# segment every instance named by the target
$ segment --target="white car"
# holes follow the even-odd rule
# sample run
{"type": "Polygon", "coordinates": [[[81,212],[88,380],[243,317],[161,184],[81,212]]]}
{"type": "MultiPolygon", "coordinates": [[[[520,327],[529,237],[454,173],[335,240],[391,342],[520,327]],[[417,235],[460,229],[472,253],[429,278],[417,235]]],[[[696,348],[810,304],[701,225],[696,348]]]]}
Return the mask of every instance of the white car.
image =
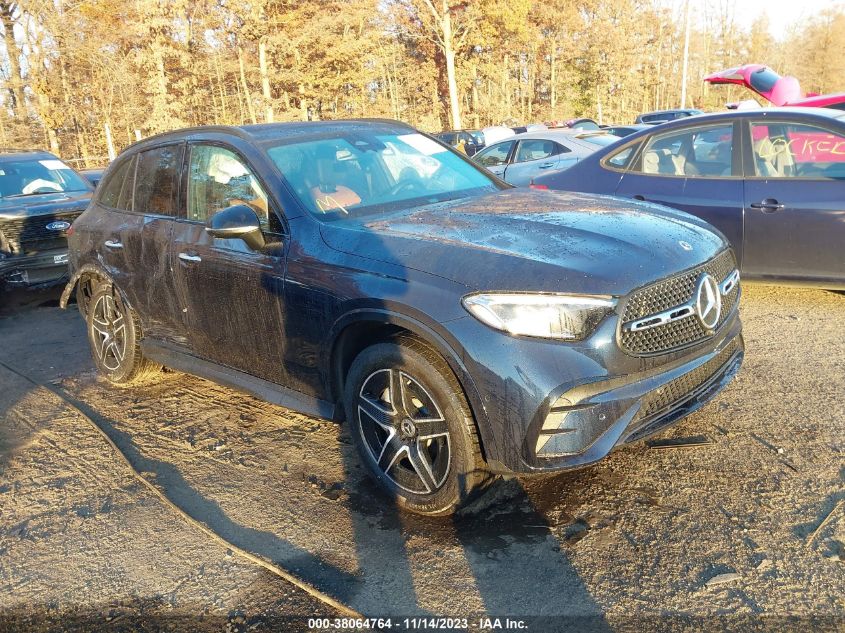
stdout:
{"type": "Polygon", "coordinates": [[[619,140],[618,136],[592,131],[586,132],[575,130],[547,130],[540,132],[526,133],[513,136],[488,146],[472,158],[476,162],[509,183],[518,186],[529,186],[534,177],[566,169],[600,148],[619,140]]]}

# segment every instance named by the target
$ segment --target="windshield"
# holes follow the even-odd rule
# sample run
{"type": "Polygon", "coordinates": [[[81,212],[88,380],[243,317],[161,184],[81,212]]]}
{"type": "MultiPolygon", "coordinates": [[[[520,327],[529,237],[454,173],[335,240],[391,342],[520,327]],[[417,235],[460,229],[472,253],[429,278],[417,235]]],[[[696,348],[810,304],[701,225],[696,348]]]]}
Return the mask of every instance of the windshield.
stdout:
{"type": "Polygon", "coordinates": [[[763,68],[752,73],[751,73],[749,82],[754,90],[761,93],[766,93],[770,92],[781,77],[775,72],[768,68],[763,68]]]}
{"type": "Polygon", "coordinates": [[[293,142],[268,147],[268,154],[306,207],[318,218],[328,220],[342,220],[406,209],[448,200],[473,196],[499,188],[492,179],[451,151],[420,133],[388,134],[357,130],[316,135],[293,142]]]}
{"type": "Polygon", "coordinates": [[[0,197],[9,198],[52,193],[90,191],[92,187],[67,165],[55,158],[38,159],[9,160],[0,162],[0,197]]]}

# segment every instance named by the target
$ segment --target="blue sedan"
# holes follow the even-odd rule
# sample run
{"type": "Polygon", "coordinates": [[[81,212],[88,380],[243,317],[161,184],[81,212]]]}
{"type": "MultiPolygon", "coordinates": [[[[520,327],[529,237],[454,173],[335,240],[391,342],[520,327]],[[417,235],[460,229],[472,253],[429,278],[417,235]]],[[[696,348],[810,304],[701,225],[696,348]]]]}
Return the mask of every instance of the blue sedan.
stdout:
{"type": "Polygon", "coordinates": [[[667,205],[702,218],[721,230],[733,244],[745,279],[845,290],[845,112],[820,108],[771,108],[707,115],[671,122],[630,136],[587,157],[567,170],[537,178],[534,187],[615,195],[667,205]]]}

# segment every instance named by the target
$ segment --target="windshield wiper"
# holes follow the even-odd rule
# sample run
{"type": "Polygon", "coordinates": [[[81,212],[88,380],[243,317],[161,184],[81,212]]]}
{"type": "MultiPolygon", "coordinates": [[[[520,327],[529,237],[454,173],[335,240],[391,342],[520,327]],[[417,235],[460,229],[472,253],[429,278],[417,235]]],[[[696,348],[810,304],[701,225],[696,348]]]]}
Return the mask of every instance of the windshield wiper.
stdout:
{"type": "Polygon", "coordinates": [[[5,198],[16,198],[32,196],[39,195],[47,195],[52,194],[67,193],[64,191],[51,191],[47,192],[35,192],[15,194],[5,196],[5,198]]]}

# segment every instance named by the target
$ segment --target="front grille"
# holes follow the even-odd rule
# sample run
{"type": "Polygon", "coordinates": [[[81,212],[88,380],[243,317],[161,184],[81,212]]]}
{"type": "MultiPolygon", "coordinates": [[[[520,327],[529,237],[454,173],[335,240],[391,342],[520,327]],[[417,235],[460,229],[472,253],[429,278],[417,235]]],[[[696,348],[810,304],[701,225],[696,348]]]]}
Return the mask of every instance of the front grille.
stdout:
{"type": "MultiPolygon", "coordinates": [[[[650,285],[632,293],[625,306],[620,325],[680,306],[690,301],[694,294],[697,282],[702,272],[707,272],[720,283],[737,267],[732,250],[725,250],[707,263],[675,276],[650,285]]],[[[648,356],[686,347],[705,339],[712,334],[703,325],[695,315],[639,331],[620,331],[620,345],[627,353],[638,356],[648,356]]],[[[722,309],[716,330],[727,320],[735,306],[740,287],[736,285],[728,294],[722,297],[722,309]]]]}
{"type": "Polygon", "coordinates": [[[67,237],[66,231],[56,231],[47,229],[46,226],[52,222],[61,220],[71,223],[80,215],[81,211],[69,212],[12,218],[0,218],[0,233],[8,243],[13,253],[21,254],[66,247],[67,237]]]}
{"type": "Polygon", "coordinates": [[[637,420],[644,420],[681,403],[698,390],[714,376],[717,372],[737,352],[739,345],[738,337],[732,340],[720,353],[710,360],[689,372],[670,381],[659,388],[649,393],[643,398],[640,410],[637,416],[637,420]]]}

